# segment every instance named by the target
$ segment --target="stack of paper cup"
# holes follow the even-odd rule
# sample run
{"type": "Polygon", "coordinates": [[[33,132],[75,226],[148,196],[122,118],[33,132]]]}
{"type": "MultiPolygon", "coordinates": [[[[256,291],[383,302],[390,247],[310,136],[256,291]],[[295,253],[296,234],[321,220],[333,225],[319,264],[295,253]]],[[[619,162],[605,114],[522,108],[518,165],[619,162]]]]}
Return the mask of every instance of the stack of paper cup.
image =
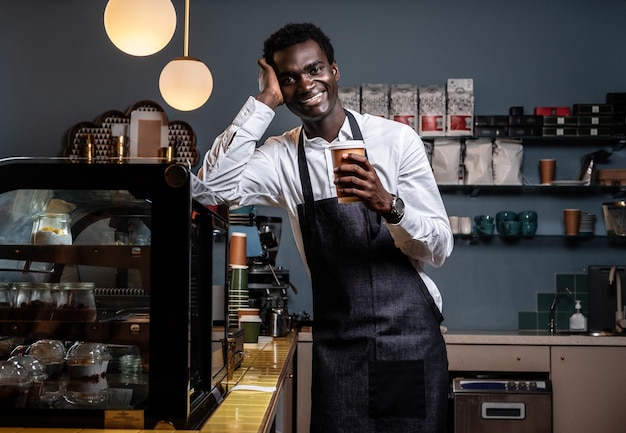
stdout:
{"type": "Polygon", "coordinates": [[[235,328],[239,326],[238,309],[249,307],[248,276],[248,268],[246,264],[246,233],[234,232],[231,236],[230,244],[229,263],[229,282],[230,280],[228,295],[228,326],[235,328]]]}

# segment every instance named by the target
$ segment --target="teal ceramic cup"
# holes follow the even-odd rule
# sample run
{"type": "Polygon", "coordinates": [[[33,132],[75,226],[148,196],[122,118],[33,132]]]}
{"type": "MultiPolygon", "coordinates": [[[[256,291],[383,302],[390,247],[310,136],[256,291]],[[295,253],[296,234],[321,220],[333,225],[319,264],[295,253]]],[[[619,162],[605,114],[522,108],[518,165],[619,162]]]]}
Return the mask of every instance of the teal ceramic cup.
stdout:
{"type": "Polygon", "coordinates": [[[516,218],[520,221],[525,222],[523,221],[532,222],[537,222],[537,213],[536,211],[532,211],[528,210],[530,211],[523,211],[518,213],[516,218]]]}
{"type": "Polygon", "coordinates": [[[537,227],[537,222],[535,221],[529,221],[523,220],[525,221],[520,221],[521,225],[521,227],[520,231],[522,236],[525,237],[532,237],[536,233],[537,227]]]}
{"type": "Polygon", "coordinates": [[[495,219],[493,216],[485,215],[478,215],[474,217],[475,226],[475,230],[477,234],[482,235],[493,235],[495,228],[495,219]]]}
{"type": "Polygon", "coordinates": [[[504,236],[516,236],[520,235],[521,231],[521,222],[516,220],[512,221],[502,221],[502,229],[501,234],[504,236]]]}
{"type": "Polygon", "coordinates": [[[507,221],[516,221],[517,219],[517,215],[515,212],[511,211],[501,211],[496,214],[496,228],[500,234],[506,234],[502,231],[504,230],[503,223],[507,221]]]}

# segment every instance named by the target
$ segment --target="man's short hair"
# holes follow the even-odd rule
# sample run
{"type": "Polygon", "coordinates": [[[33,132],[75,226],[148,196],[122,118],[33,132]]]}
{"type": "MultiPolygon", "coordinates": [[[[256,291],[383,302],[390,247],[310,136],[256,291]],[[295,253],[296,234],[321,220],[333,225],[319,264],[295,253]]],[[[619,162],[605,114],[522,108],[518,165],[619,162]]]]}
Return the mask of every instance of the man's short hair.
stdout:
{"type": "Polygon", "coordinates": [[[310,40],[314,40],[325,54],[329,63],[334,63],[334,49],[328,37],[320,28],[313,24],[309,23],[289,23],[272,34],[264,43],[264,49],[263,56],[269,65],[274,66],[274,61],[273,57],[276,52],[297,44],[310,40]]]}

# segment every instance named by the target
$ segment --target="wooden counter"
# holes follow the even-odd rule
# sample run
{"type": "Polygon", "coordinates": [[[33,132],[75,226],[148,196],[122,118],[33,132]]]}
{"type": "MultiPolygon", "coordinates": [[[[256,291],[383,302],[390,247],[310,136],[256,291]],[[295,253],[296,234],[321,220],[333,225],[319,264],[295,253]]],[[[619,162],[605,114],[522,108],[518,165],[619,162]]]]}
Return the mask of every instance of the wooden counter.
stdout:
{"type": "Polygon", "coordinates": [[[219,433],[254,433],[268,432],[272,425],[280,396],[280,391],[289,392],[284,387],[293,378],[292,374],[291,363],[296,347],[297,334],[292,332],[283,338],[275,338],[268,343],[250,344],[244,344],[244,356],[242,365],[234,374],[233,378],[229,382],[229,392],[225,399],[201,429],[202,432],[219,433]]]}

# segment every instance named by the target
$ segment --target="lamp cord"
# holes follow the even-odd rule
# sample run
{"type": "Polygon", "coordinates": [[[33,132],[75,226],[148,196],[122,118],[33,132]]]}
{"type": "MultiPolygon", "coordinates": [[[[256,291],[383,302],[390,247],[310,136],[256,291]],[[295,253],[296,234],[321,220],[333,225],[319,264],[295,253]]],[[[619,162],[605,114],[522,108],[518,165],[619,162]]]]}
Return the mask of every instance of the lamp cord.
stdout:
{"type": "Polygon", "coordinates": [[[186,0],[185,3],[185,13],[184,34],[184,57],[188,57],[189,33],[189,10],[190,0],[186,0]]]}

